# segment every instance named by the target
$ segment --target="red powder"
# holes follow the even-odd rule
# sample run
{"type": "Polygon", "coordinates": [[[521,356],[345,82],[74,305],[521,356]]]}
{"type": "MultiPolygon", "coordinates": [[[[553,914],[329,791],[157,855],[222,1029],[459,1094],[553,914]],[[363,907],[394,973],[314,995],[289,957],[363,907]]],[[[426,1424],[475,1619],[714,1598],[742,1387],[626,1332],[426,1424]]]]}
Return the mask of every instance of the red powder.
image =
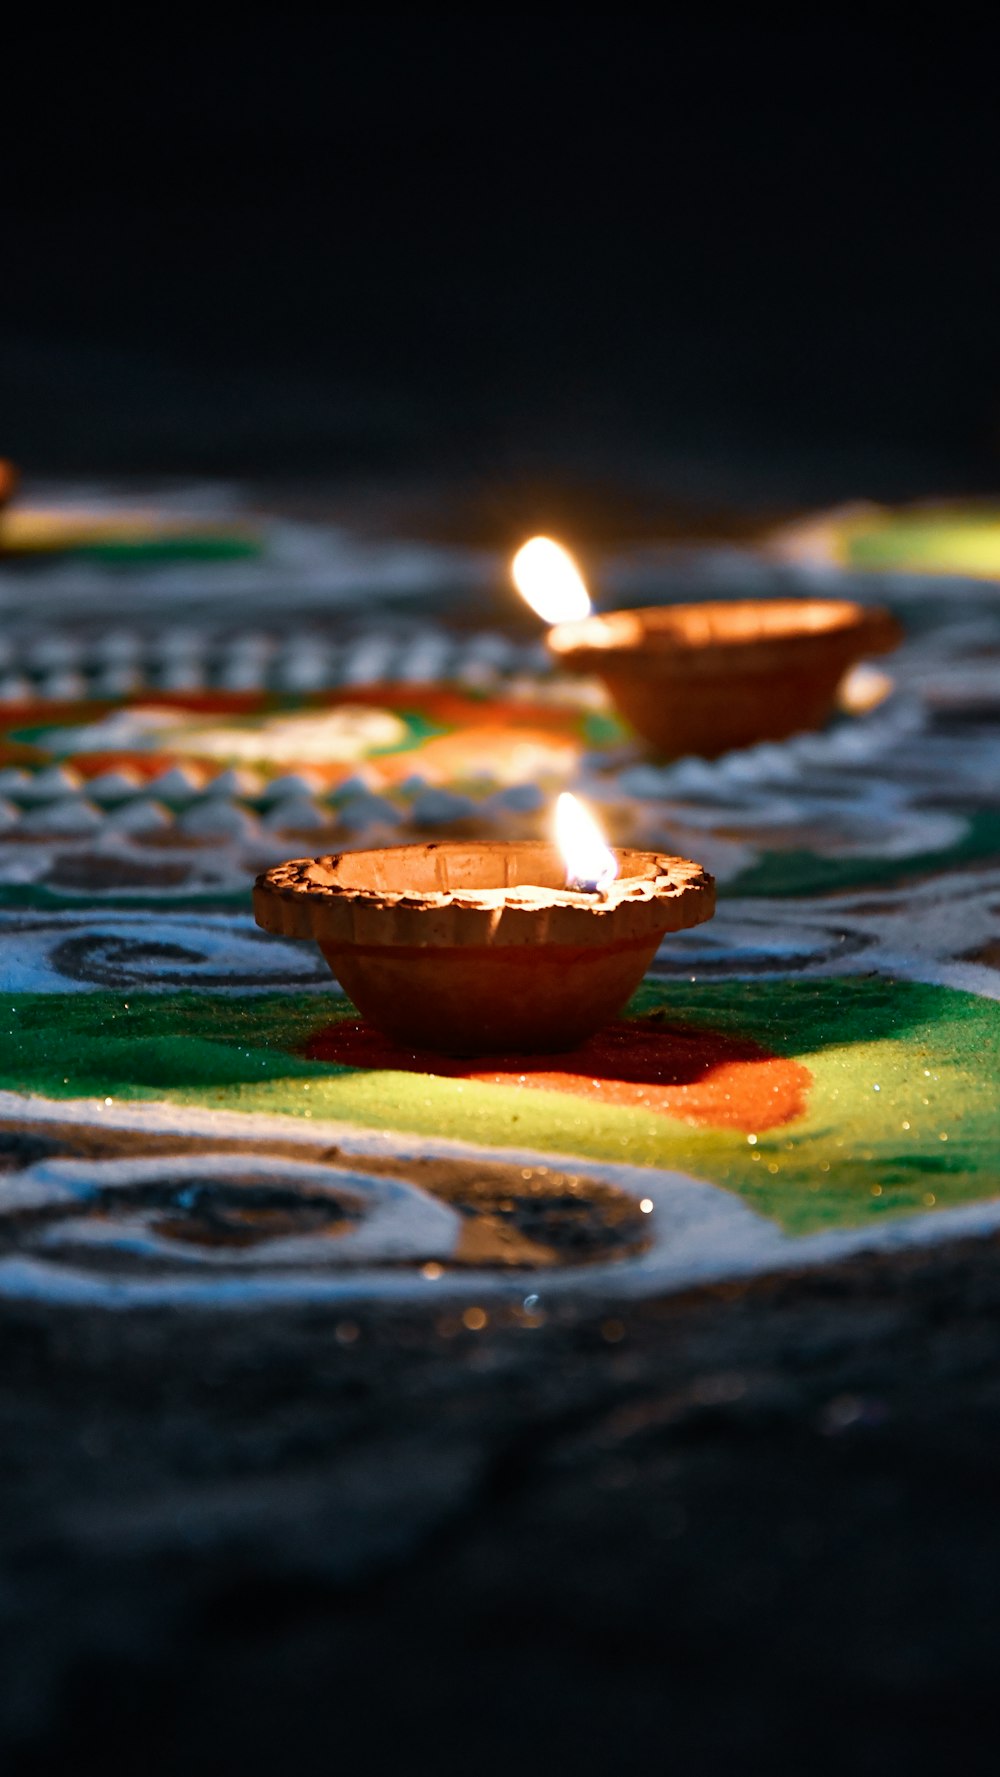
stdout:
{"type": "Polygon", "coordinates": [[[366,1023],[344,1020],[315,1033],[304,1048],[307,1058],[367,1070],[389,1069],[577,1095],[601,1102],[650,1110],[697,1125],[734,1128],[750,1132],[785,1124],[803,1113],[813,1076],[798,1060],[774,1056],[749,1039],[687,1025],[640,1020],[615,1022],[572,1053],[531,1056],[501,1055],[456,1059],[397,1046],[366,1023]]]}

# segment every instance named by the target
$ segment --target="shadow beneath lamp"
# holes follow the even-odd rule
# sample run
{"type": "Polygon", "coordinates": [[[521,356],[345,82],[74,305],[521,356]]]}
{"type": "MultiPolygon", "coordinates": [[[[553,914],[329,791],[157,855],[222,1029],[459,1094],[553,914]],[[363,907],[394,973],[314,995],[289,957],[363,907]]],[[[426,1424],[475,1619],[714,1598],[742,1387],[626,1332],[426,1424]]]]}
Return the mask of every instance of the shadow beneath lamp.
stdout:
{"type": "Polygon", "coordinates": [[[364,1022],[341,1020],[313,1033],[302,1051],[308,1059],[368,1071],[397,1071],[582,1096],[597,1104],[643,1109],[701,1125],[756,1130],[787,1122],[804,1113],[811,1074],[797,1059],[774,1055],[751,1039],[685,1024],[661,1022],[655,1017],[615,1022],[570,1053],[523,1055],[508,1053],[462,1058],[409,1049],[395,1043],[364,1022]]]}

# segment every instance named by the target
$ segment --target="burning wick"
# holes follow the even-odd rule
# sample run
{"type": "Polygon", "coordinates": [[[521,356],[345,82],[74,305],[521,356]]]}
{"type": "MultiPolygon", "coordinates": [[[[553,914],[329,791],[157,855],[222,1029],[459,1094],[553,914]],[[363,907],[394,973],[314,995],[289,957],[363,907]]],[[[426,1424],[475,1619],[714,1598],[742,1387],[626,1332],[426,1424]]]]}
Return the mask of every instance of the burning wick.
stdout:
{"type": "Polygon", "coordinates": [[[555,815],[555,837],[566,864],[567,886],[571,889],[607,899],[610,888],[618,873],[618,863],[612,851],[608,848],[594,819],[571,793],[561,793],[557,799],[555,815]]]}
{"type": "Polygon", "coordinates": [[[591,615],[591,602],[585,583],[571,555],[554,540],[540,536],[531,539],[522,546],[513,558],[511,571],[516,588],[532,609],[548,624],[581,620],[591,615]]]}

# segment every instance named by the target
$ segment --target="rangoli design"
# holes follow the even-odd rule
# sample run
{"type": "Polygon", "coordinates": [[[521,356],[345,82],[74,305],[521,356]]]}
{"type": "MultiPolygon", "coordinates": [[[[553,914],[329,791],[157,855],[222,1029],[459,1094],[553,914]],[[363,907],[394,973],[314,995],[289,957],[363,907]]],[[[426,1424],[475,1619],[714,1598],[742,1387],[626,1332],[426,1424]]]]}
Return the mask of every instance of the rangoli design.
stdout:
{"type": "MultiPolygon", "coordinates": [[[[563,1289],[648,1289],[1000,1223],[997,1102],[1000,958],[1000,609],[987,585],[881,582],[908,637],[887,672],[861,669],[847,688],[845,710],[826,731],[705,761],[655,762],[633,743],[593,685],[561,683],[534,643],[454,624],[436,591],[372,627],[278,630],[260,609],[243,624],[177,622],[177,588],[160,589],[156,626],[75,620],[64,579],[43,632],[45,576],[34,628],[13,626],[0,682],[0,931],[4,935],[0,1059],[0,1291],[121,1306],[155,1299],[245,1305],[296,1295],[503,1292],[530,1316],[563,1289]],[[568,786],[588,798],[613,840],[698,858],[720,882],[715,922],[667,940],[624,1018],[572,1055],[451,1061],[396,1048],[360,1023],[313,947],[261,934],[248,912],[252,877],[282,858],[436,836],[543,837],[555,793],[568,786]]],[[[267,529],[250,556],[211,569],[267,577],[267,529]]],[[[719,562],[705,558],[703,592],[718,592],[719,562]]]]}

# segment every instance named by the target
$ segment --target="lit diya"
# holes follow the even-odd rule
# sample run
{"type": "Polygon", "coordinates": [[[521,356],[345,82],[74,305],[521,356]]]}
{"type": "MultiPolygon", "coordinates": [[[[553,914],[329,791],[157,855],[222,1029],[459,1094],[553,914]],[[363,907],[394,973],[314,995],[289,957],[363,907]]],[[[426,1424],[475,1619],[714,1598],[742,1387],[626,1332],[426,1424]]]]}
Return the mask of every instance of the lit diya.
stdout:
{"type": "Polygon", "coordinates": [[[715,911],[715,882],[698,864],[658,853],[607,847],[588,813],[569,795],[558,798],[557,844],[482,842],[427,843],[293,860],[266,871],[254,885],[256,922],[272,934],[316,940],[332,971],[365,1018],[402,1044],[449,1054],[560,1052],[574,1048],[615,1017],[638,986],[664,935],[705,922],[715,911]]]}
{"type": "Polygon", "coordinates": [[[692,754],[710,758],[737,748],[823,726],[833,712],[841,680],[861,659],[893,649],[902,637],[896,619],[882,607],[867,608],[846,600],[782,599],[707,602],[590,614],[590,596],[572,558],[554,540],[538,537],[526,543],[513,560],[514,583],[533,609],[551,625],[546,642],[554,659],[572,671],[602,678],[620,714],[660,753],[670,758],[692,754]]]}
{"type": "Polygon", "coordinates": [[[6,459],[0,458],[0,507],[3,507],[12,495],[16,488],[18,479],[18,473],[14,464],[6,459]]]}

